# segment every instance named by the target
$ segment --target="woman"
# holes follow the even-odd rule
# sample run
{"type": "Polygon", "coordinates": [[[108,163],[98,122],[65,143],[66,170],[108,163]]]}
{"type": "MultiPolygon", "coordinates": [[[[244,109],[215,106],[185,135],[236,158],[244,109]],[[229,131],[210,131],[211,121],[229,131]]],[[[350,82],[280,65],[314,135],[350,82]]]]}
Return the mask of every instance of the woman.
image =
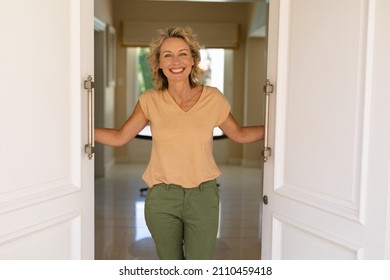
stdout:
{"type": "Polygon", "coordinates": [[[120,146],[129,142],[150,122],[153,137],[151,158],[143,177],[148,187],[145,205],[145,219],[156,246],[159,259],[212,259],[217,235],[219,209],[219,199],[216,178],[221,174],[214,160],[212,151],[214,127],[218,127],[231,139],[239,143],[248,143],[262,140],[264,131],[263,126],[240,127],[230,112],[230,106],[226,98],[218,89],[200,84],[202,71],[199,67],[200,57],[200,47],[190,28],[174,27],[159,31],[159,36],[151,44],[151,52],[149,58],[155,89],[145,91],[140,97],[131,116],[119,130],[100,128],[95,128],[95,140],[103,144],[114,146],[120,146]]]}

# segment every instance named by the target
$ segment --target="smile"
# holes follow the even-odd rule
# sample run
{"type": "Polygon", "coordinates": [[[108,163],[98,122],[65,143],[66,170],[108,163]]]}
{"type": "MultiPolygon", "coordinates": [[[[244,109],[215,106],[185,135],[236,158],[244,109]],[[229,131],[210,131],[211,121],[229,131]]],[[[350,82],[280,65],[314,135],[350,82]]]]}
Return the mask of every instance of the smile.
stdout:
{"type": "Polygon", "coordinates": [[[184,70],[184,68],[174,68],[169,70],[173,73],[182,73],[184,70]]]}

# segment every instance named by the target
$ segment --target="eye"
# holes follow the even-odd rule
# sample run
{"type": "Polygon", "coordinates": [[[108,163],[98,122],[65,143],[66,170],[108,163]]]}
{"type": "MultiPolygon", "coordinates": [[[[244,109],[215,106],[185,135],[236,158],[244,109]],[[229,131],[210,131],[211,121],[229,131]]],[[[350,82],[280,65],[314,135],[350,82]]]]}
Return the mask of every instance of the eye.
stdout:
{"type": "Polygon", "coordinates": [[[183,57],[190,57],[191,55],[192,54],[188,51],[184,51],[179,54],[179,55],[183,57]]]}

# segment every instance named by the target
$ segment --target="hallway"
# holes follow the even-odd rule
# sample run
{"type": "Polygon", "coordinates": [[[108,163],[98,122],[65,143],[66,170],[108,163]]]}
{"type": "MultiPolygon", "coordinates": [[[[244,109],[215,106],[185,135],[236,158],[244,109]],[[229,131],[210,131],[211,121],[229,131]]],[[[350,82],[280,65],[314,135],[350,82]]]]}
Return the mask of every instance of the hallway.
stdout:
{"type": "MultiPolygon", "coordinates": [[[[149,260],[158,259],[155,250],[153,241],[144,221],[144,201],[145,197],[140,195],[139,189],[146,186],[141,178],[145,164],[131,164],[129,165],[115,165],[105,177],[96,179],[95,184],[95,259],[110,259],[115,260],[130,259],[149,260]]],[[[213,259],[226,260],[237,260],[260,259],[259,221],[262,175],[259,168],[245,168],[240,166],[226,165],[219,165],[223,175],[217,180],[220,185],[220,223],[216,251],[213,259]]]]}

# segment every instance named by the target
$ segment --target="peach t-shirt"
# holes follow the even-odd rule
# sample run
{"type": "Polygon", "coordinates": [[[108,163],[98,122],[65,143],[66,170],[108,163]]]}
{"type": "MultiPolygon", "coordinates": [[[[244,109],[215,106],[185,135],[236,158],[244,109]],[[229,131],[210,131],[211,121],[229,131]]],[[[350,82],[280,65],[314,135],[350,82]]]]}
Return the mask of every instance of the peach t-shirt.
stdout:
{"type": "Polygon", "coordinates": [[[186,188],[195,187],[206,181],[214,179],[222,174],[216,164],[213,155],[213,129],[218,126],[226,120],[230,111],[230,106],[226,98],[217,88],[204,86],[200,97],[196,104],[187,112],[183,111],[176,103],[166,90],[164,91],[149,90],[143,93],[139,98],[139,102],[146,117],[150,122],[152,134],[152,149],[149,163],[142,177],[149,187],[159,183],[176,184],[186,188]]]}

